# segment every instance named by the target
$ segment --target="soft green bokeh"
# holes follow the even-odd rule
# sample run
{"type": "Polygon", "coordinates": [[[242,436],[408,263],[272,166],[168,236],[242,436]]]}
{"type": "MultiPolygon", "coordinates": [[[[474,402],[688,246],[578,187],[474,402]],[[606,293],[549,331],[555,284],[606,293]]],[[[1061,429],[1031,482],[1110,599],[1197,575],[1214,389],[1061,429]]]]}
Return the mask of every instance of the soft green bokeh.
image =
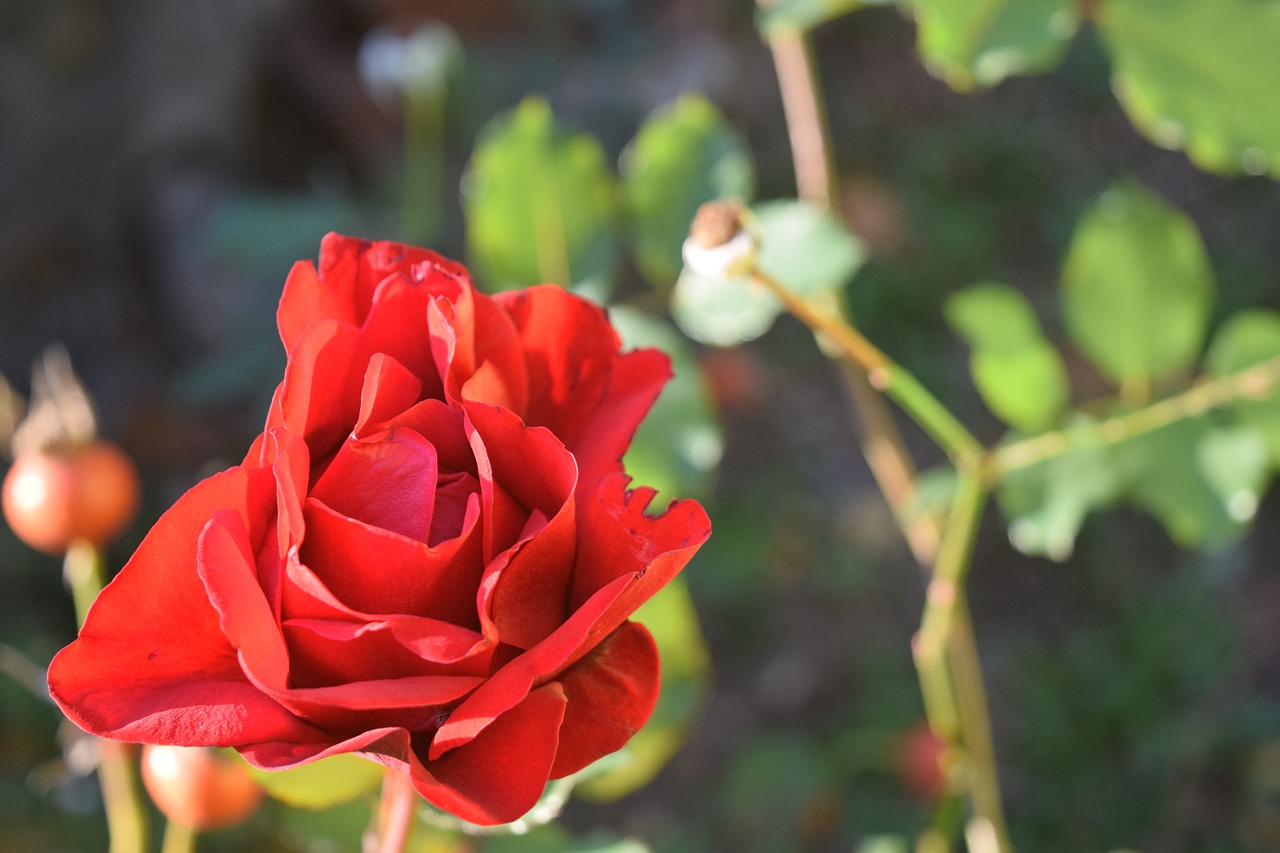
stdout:
{"type": "Polygon", "coordinates": [[[1059,354],[1043,335],[1031,306],[1019,292],[1001,284],[985,283],[970,287],[952,296],[944,306],[948,321],[968,342],[972,348],[970,366],[975,386],[992,412],[1013,427],[1032,432],[1043,430],[1053,425],[1068,403],[1070,394],[1066,372],[1059,354]]]}
{"type": "Polygon", "coordinates": [[[754,168],[744,141],[705,97],[686,95],[649,116],[620,159],[623,196],[634,232],[636,259],[641,270],[654,286],[669,287],[679,275],[682,265],[681,250],[698,207],[705,202],[729,197],[750,201],[754,191],[754,168]]]}
{"type": "Polygon", "coordinates": [[[1105,376],[1125,390],[1133,387],[1144,397],[1151,383],[1193,366],[1204,341],[1215,289],[1214,275],[1194,222],[1136,183],[1124,182],[1107,191],[1079,222],[1071,243],[1062,276],[1063,307],[1068,333],[1105,376]]]}
{"type": "MultiPolygon", "coordinates": [[[[1208,352],[1206,364],[1210,372],[1218,376],[1230,375],[1267,359],[1280,357],[1280,313],[1263,310],[1247,310],[1234,315],[1219,329],[1208,352]]],[[[1257,430],[1268,444],[1273,466],[1280,466],[1280,397],[1273,395],[1265,399],[1239,398],[1233,402],[1232,409],[1241,422],[1257,430]]]]}
{"type": "Polygon", "coordinates": [[[1071,0],[902,0],[914,14],[918,25],[918,48],[925,65],[954,88],[963,91],[976,86],[993,86],[1008,76],[1043,70],[1057,63],[1065,51],[1066,43],[1076,31],[1077,23],[1071,0]]]}
{"type": "Polygon", "coordinates": [[[547,102],[530,96],[513,111],[489,123],[472,156],[464,183],[463,195],[470,259],[482,284],[492,291],[548,282],[567,286],[583,286],[595,293],[602,291],[610,276],[615,253],[615,183],[599,143],[589,134],[570,134],[557,124],[547,102]]]}
{"type": "Polygon", "coordinates": [[[1269,174],[1280,178],[1280,112],[1276,108],[1275,92],[1280,72],[1280,3],[1269,0],[1109,0],[1100,5],[1099,28],[1113,61],[1113,90],[1137,126],[1155,142],[1169,148],[1185,149],[1189,157],[1202,168],[1229,173],[1269,174]]]}

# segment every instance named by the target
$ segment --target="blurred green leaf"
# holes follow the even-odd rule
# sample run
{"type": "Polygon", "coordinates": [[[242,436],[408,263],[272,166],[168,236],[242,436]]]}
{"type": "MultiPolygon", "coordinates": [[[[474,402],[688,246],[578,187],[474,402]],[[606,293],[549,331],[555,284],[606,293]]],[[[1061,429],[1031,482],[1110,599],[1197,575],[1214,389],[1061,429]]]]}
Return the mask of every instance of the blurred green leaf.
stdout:
{"type": "Polygon", "coordinates": [[[788,199],[763,202],[753,206],[751,211],[761,241],[757,262],[760,268],[780,281],[791,291],[807,296],[837,290],[843,287],[864,262],[865,258],[861,244],[843,225],[827,212],[809,202],[788,199]]]}
{"type": "Polygon", "coordinates": [[[1064,53],[1066,43],[1076,31],[1077,22],[1071,0],[901,0],[915,15],[918,26],[918,49],[927,68],[957,90],[966,91],[975,86],[994,86],[1008,76],[1043,70],[1055,65],[1064,53]]]}
{"type": "Polygon", "coordinates": [[[719,346],[733,346],[759,337],[768,331],[782,310],[781,305],[766,291],[744,278],[720,279],[702,275],[686,267],[679,276],[672,297],[670,308],[673,318],[685,333],[698,342],[719,346]]]}
{"type": "Polygon", "coordinates": [[[1109,379],[1124,387],[1147,388],[1150,382],[1191,366],[1197,358],[1205,336],[1215,286],[1213,272],[1196,228],[1192,221],[1137,184],[1125,182],[1107,191],[1077,226],[1064,267],[1062,281],[1065,321],[1072,339],[1109,379]]]}
{"type": "Polygon", "coordinates": [[[871,837],[862,840],[855,849],[855,853],[910,853],[912,846],[908,838],[898,835],[880,835],[871,837]]]}
{"type": "Polygon", "coordinates": [[[1012,545],[1021,552],[1063,561],[1072,554],[1079,530],[1089,512],[1115,502],[1124,487],[1126,476],[1113,447],[1083,447],[1070,450],[1039,465],[1011,472],[1002,479],[997,496],[1002,511],[1008,521],[1009,538],[1012,545]]]}
{"type": "Polygon", "coordinates": [[[1274,108],[1275,88],[1280,76],[1280,2],[1271,0],[1109,0],[1100,6],[1098,25],[1113,61],[1113,89],[1137,127],[1163,147],[1183,149],[1201,168],[1230,173],[1270,174],[1280,178],[1280,113],[1274,108]]]}
{"type": "Polygon", "coordinates": [[[615,187],[599,143],[588,134],[572,135],[557,125],[546,101],[530,97],[512,112],[492,121],[482,133],[465,176],[463,197],[468,234],[469,254],[484,284],[492,291],[545,282],[598,288],[608,280],[614,259],[615,187]]]}
{"type": "Polygon", "coordinates": [[[1030,432],[1040,431],[1052,426],[1069,401],[1069,384],[1061,357],[1043,335],[1031,306],[1019,292],[1001,284],[983,283],[960,291],[947,300],[945,311],[948,321],[972,346],[970,368],[976,387],[990,409],[1005,422],[1016,428],[1030,432]]]}
{"type": "Polygon", "coordinates": [[[804,31],[855,10],[864,5],[871,5],[887,2],[886,0],[833,0],[779,0],[766,6],[762,6],[758,21],[759,30],[767,37],[774,28],[781,27],[804,31]]]}
{"type": "Polygon", "coordinates": [[[688,730],[709,692],[710,658],[685,580],[678,577],[642,606],[632,618],[650,630],[657,644],[661,662],[662,692],[650,720],[631,740],[623,751],[624,757],[617,766],[583,782],[578,790],[589,799],[614,800],[644,786],[663,768],[684,742],[688,730]]]}
{"type": "Polygon", "coordinates": [[[714,106],[701,96],[687,95],[651,115],[623,153],[620,163],[623,195],[635,229],[637,262],[645,276],[656,286],[670,286],[681,273],[681,249],[698,206],[718,198],[736,197],[749,202],[754,191],[754,169],[744,141],[723,119],[714,106]]]}
{"type": "MultiPolygon", "coordinates": [[[[1265,360],[1280,356],[1280,312],[1251,310],[1239,313],[1228,319],[1215,336],[1206,358],[1207,367],[1213,375],[1222,376],[1233,374],[1265,360]]],[[[1266,441],[1274,464],[1280,467],[1280,396],[1273,391],[1269,398],[1258,400],[1241,398],[1233,402],[1232,409],[1243,423],[1259,431],[1266,441]]]]}
{"type": "Polygon", "coordinates": [[[988,282],[973,285],[954,294],[947,300],[943,310],[949,323],[974,349],[992,349],[1015,351],[1043,338],[1038,320],[1029,302],[1017,291],[1003,284],[988,282]]]}
{"type": "Polygon", "coordinates": [[[1241,480],[1237,459],[1250,450],[1231,447],[1232,442],[1257,440],[1246,433],[1243,439],[1217,431],[1203,420],[1184,420],[1117,446],[1133,472],[1129,498],[1138,506],[1148,511],[1161,522],[1175,542],[1184,547],[1220,546],[1234,539],[1241,530],[1240,520],[1232,516],[1222,492],[1241,480]],[[1216,474],[1217,484],[1209,479],[1204,468],[1206,449],[1210,460],[1231,460],[1232,470],[1216,474]]]}
{"type": "Polygon", "coordinates": [[[1211,490],[1215,493],[1232,520],[1241,523],[1249,522],[1254,517],[1271,472],[1266,441],[1261,433],[1248,427],[1211,430],[1199,443],[1195,460],[1211,490]]]}
{"type": "Polygon", "coordinates": [[[382,780],[384,769],[382,765],[353,754],[340,754],[292,769],[277,771],[266,771],[247,765],[256,781],[263,786],[269,796],[292,806],[315,810],[324,809],[353,800],[375,789],[382,780]]]}
{"type": "MultiPolygon", "coordinates": [[[[865,260],[860,242],[832,216],[815,205],[798,200],[777,200],[758,204],[752,208],[752,229],[758,234],[760,245],[757,265],[793,292],[810,297],[835,291],[843,287],[865,260]]],[[[783,307],[767,292],[744,277],[721,279],[705,276],[685,267],[678,280],[671,299],[671,314],[684,332],[699,342],[728,347],[761,337],[771,326],[783,307]]]]}
{"type": "Polygon", "coordinates": [[[636,484],[654,487],[659,492],[653,504],[660,507],[677,498],[709,495],[714,472],[723,453],[723,435],[698,362],[684,338],[667,323],[630,309],[615,306],[610,309],[610,318],[628,349],[646,347],[658,348],[670,356],[674,375],[637,431],[624,459],[624,466],[636,484]]]}

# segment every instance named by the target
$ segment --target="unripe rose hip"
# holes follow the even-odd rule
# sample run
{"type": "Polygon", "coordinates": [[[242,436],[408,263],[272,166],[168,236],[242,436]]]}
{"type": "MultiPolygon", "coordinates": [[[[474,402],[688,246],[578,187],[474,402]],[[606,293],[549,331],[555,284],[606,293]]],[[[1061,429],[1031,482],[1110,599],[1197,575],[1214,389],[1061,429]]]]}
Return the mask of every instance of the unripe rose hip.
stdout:
{"type": "Polygon", "coordinates": [[[205,747],[185,747],[166,745],[145,745],[142,752],[141,773],[144,786],[158,808],[169,820],[202,832],[226,828],[242,823],[255,813],[263,799],[263,790],[252,777],[246,767],[205,747]]]}

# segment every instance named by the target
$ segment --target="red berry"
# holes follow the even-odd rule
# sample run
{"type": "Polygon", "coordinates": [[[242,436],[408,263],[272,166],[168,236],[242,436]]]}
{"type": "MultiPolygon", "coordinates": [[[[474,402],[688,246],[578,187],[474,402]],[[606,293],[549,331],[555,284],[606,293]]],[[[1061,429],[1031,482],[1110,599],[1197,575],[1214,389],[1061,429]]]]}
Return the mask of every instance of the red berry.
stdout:
{"type": "Polygon", "coordinates": [[[246,767],[210,748],[163,745],[145,745],[142,753],[141,772],[144,786],[158,808],[169,820],[202,832],[230,827],[245,821],[257,810],[263,797],[263,790],[253,778],[246,767]]]}

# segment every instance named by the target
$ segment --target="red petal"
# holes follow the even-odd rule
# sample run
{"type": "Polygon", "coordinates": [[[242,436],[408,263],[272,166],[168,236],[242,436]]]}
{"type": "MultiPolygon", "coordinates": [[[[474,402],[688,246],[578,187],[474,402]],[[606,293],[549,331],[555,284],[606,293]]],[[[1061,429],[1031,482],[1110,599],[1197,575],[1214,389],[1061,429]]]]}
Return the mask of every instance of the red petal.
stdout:
{"type": "Polygon", "coordinates": [[[222,633],[237,651],[244,670],[252,675],[256,683],[282,689],[288,681],[288,656],[275,615],[258,582],[249,535],[242,518],[234,512],[222,509],[207,523],[199,536],[197,552],[197,570],[207,592],[209,601],[218,612],[222,633]]]}
{"type": "Polygon", "coordinates": [[[619,617],[610,630],[676,575],[710,535],[710,522],[704,509],[694,500],[675,501],[660,515],[650,516],[645,511],[655,492],[648,488],[626,489],[628,478],[623,474],[614,474],[602,480],[594,497],[581,496],[579,507],[579,548],[570,606],[576,608],[618,577],[634,573],[638,578],[625,598],[631,609],[619,617]]]}
{"type": "Polygon", "coordinates": [[[365,440],[351,440],[344,443],[311,490],[311,496],[336,511],[372,526],[385,529],[425,544],[429,538],[438,472],[436,450],[425,438],[411,431],[394,430],[365,440]]]}
{"type": "Polygon", "coordinates": [[[393,357],[378,351],[370,358],[362,387],[360,409],[354,431],[357,437],[363,438],[379,430],[380,426],[417,403],[422,398],[422,383],[416,375],[393,357]]]}
{"type": "Polygon", "coordinates": [[[590,482],[619,463],[635,430],[671,374],[668,358],[654,349],[619,355],[619,341],[602,308],[551,285],[500,294],[494,298],[509,311],[518,329],[530,377],[531,399],[524,419],[528,424],[548,427],[565,443],[578,461],[581,482],[590,482]]]}
{"type": "Polygon", "coordinates": [[[624,622],[614,633],[558,678],[567,698],[565,717],[560,732],[560,746],[551,774],[552,778],[562,778],[578,771],[600,758],[621,748],[648,720],[659,695],[659,656],[653,638],[643,626],[633,622],[624,622]]]}
{"type": "Polygon", "coordinates": [[[473,502],[462,535],[434,546],[351,519],[336,512],[313,498],[306,503],[309,535],[300,556],[337,599],[354,610],[371,614],[405,614],[431,617],[467,627],[479,627],[475,595],[483,569],[478,502],[473,502]]]}
{"type": "Polygon", "coordinates": [[[418,760],[411,762],[414,786],[428,801],[466,820],[483,825],[494,825],[514,821],[531,809],[542,794],[550,775],[558,744],[558,734],[565,714],[566,696],[558,684],[550,684],[528,694],[526,698],[498,718],[483,732],[467,744],[422,767],[418,760]]]}
{"type": "Polygon", "coordinates": [[[427,676],[475,676],[485,674],[491,652],[476,632],[436,620],[408,617],[363,623],[314,619],[287,619],[281,624],[290,650],[292,685],[297,688],[332,687],[348,683],[427,676]]]}
{"type": "Polygon", "coordinates": [[[693,501],[676,501],[662,516],[652,517],[643,514],[653,490],[625,491],[626,476],[619,474],[606,479],[595,499],[578,506],[579,545],[568,619],[546,639],[499,670],[459,706],[434,739],[431,754],[436,757],[468,741],[532,687],[561,672],[584,656],[681,570],[710,533],[709,521],[702,507],[693,501]]]}
{"type": "Polygon", "coordinates": [[[244,518],[270,517],[274,489],[268,472],[234,468],[199,483],[165,513],[115,580],[103,591],[91,609],[79,639],[60,652],[50,666],[50,692],[70,718],[89,732],[119,739],[178,744],[224,746],[278,739],[308,742],[322,739],[324,734],[294,717],[247,681],[195,568],[198,533],[219,509],[233,509],[244,518]]]}
{"type": "Polygon", "coordinates": [[[366,365],[358,360],[358,329],[326,320],[308,326],[299,339],[296,348],[291,352],[279,393],[279,425],[269,418],[267,427],[284,426],[293,434],[303,437],[311,449],[313,458],[325,458],[349,432],[359,414],[361,381],[366,365]]]}

